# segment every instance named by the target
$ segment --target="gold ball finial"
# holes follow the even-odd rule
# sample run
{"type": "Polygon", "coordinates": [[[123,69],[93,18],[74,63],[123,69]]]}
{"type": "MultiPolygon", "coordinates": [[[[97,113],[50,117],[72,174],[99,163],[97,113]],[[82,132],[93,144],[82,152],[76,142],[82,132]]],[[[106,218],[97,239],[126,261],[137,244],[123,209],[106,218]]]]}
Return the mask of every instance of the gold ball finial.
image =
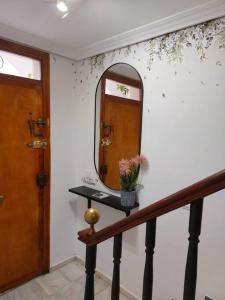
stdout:
{"type": "Polygon", "coordinates": [[[92,235],[95,231],[94,224],[95,224],[99,221],[100,217],[100,214],[98,210],[94,208],[90,208],[85,212],[84,217],[85,221],[90,225],[90,229],[88,233],[88,235],[92,235]]]}

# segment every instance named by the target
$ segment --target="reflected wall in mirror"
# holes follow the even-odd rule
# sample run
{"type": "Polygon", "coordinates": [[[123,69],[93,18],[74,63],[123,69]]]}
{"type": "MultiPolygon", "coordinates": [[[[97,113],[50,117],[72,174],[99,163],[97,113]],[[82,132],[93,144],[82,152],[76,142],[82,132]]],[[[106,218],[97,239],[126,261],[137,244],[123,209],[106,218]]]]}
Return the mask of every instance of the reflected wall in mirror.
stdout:
{"type": "Polygon", "coordinates": [[[142,108],[143,102],[143,86],[141,78],[138,72],[130,65],[123,63],[119,63],[112,66],[105,71],[100,79],[96,89],[95,110],[95,146],[94,157],[96,170],[102,182],[111,189],[120,190],[119,173],[119,169],[118,162],[123,158],[130,158],[140,153],[141,141],[142,108]]]}

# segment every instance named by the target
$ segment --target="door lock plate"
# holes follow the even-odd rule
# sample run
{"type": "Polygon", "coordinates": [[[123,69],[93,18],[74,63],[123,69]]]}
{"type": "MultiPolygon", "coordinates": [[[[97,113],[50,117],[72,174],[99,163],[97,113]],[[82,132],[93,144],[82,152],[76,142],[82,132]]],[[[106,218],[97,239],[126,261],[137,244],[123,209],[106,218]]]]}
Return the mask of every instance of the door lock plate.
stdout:
{"type": "Polygon", "coordinates": [[[45,149],[48,145],[48,144],[47,140],[43,139],[41,140],[34,140],[27,144],[28,147],[34,149],[45,149]]]}

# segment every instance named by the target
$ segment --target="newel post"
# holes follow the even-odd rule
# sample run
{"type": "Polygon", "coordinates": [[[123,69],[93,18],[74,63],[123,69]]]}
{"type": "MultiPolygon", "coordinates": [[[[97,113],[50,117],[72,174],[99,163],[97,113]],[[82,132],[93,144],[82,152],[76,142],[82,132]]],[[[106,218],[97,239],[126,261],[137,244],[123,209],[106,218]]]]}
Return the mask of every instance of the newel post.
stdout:
{"type": "MultiPolygon", "coordinates": [[[[84,300],[94,300],[94,277],[96,265],[96,263],[97,245],[89,246],[87,244],[86,249],[86,259],[85,264],[86,274],[86,278],[85,291],[84,300]]],[[[93,235],[95,232],[94,224],[96,224],[99,220],[100,216],[99,211],[93,208],[90,208],[85,212],[84,217],[86,222],[90,225],[90,229],[89,230],[88,235],[93,235]]]]}

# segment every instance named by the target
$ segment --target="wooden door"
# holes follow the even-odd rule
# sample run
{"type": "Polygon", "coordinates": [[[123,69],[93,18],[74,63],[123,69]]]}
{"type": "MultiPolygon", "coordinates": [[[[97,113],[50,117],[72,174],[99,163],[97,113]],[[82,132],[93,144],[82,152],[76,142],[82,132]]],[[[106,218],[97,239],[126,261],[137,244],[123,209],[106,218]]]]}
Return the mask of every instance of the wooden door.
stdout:
{"type": "Polygon", "coordinates": [[[103,167],[103,172],[100,171],[101,180],[103,181],[105,185],[113,189],[120,190],[119,173],[119,161],[123,158],[131,158],[135,156],[140,152],[141,118],[142,105],[141,101],[130,100],[115,96],[105,94],[105,80],[108,78],[127,84],[128,82],[130,85],[135,84],[136,87],[140,87],[140,83],[133,80],[127,79],[122,76],[114,75],[109,72],[103,80],[102,85],[101,117],[101,127],[99,165],[99,170],[102,170],[102,166],[106,166],[105,173],[103,167]],[[104,145],[104,139],[108,139],[110,143],[104,145]]]}
{"type": "MultiPolygon", "coordinates": [[[[45,140],[49,143],[48,95],[48,74],[43,71],[48,69],[48,56],[41,53],[40,58],[42,61],[42,79],[41,81],[0,74],[0,190],[1,199],[0,200],[0,292],[4,291],[36,276],[49,270],[49,144],[46,149],[35,149],[31,147],[30,143],[35,140],[45,140]],[[47,122],[42,126],[36,126],[34,121],[43,118],[47,122]],[[48,178],[46,185],[42,184],[40,175],[44,176],[44,173],[48,178]],[[33,128],[30,127],[33,121],[33,128]]],[[[8,48],[9,45],[11,50],[12,45],[1,41],[0,46],[8,48]]],[[[28,49],[33,56],[39,57],[39,53],[28,49]]],[[[15,45],[15,49],[20,53],[21,48],[15,45]]]]}

